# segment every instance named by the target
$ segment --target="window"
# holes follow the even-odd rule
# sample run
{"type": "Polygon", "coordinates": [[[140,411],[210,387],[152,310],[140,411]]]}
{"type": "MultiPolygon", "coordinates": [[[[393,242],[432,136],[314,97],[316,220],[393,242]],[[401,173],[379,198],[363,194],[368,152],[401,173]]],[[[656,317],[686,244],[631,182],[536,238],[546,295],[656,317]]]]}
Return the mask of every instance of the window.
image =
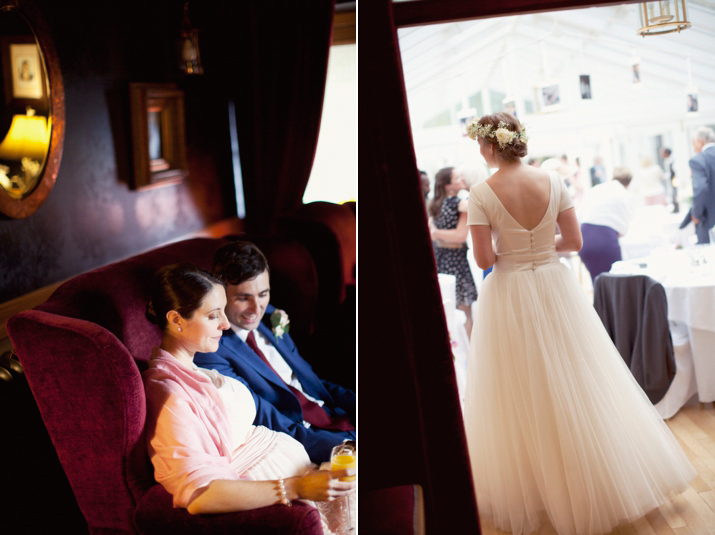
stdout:
{"type": "Polygon", "coordinates": [[[352,44],[332,45],[330,52],[322,117],[316,153],[310,177],[303,198],[303,202],[324,201],[339,203],[356,200],[356,148],[357,144],[356,65],[356,45],[352,44]]]}

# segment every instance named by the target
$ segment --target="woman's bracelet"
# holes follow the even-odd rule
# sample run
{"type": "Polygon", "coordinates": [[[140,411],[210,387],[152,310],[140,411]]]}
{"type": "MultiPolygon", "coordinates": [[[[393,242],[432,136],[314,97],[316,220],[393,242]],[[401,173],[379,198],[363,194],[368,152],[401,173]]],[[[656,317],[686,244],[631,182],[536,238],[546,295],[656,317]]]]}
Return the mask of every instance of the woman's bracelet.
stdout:
{"type": "Polygon", "coordinates": [[[285,505],[290,506],[292,505],[291,501],[287,498],[287,493],[284,481],[284,478],[280,478],[277,482],[277,491],[279,499],[279,502],[285,505]]]}

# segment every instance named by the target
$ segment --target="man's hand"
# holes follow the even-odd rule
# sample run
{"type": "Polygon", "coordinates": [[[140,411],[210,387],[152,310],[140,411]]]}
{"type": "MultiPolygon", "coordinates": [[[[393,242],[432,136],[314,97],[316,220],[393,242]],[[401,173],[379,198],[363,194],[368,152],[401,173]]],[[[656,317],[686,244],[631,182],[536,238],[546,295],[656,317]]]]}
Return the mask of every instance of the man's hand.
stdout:
{"type": "Polygon", "coordinates": [[[693,223],[696,225],[700,223],[700,222],[701,221],[693,216],[691,216],[693,223]]]}

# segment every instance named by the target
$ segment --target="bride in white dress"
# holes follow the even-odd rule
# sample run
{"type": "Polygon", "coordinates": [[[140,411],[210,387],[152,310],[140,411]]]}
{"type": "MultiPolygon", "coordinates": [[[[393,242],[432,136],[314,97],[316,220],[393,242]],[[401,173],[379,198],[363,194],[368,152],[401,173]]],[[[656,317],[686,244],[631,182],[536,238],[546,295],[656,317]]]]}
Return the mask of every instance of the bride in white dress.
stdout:
{"type": "Polygon", "coordinates": [[[545,513],[560,535],[596,535],[610,532],[618,523],[636,520],[688,487],[696,473],[677,442],[631,374],[610,339],[587,296],[569,268],[559,262],[557,252],[579,251],[582,242],[579,226],[568,191],[559,176],[521,163],[520,158],[526,155],[526,137],[517,119],[502,112],[474,121],[468,126],[470,137],[479,141],[481,152],[490,167],[500,168],[491,178],[470,188],[468,219],[477,263],[482,269],[495,266],[482,285],[472,334],[465,403],[465,425],[480,516],[493,518],[496,528],[517,534],[534,532],[545,513]]]}

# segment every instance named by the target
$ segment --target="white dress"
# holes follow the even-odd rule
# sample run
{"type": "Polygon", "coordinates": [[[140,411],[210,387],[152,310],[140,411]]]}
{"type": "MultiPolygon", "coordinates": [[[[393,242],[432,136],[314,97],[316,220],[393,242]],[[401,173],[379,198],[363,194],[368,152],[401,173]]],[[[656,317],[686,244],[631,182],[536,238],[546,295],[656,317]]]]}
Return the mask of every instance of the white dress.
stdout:
{"type": "MultiPolygon", "coordinates": [[[[147,403],[147,435],[149,455],[154,466],[154,476],[173,497],[174,507],[186,507],[198,490],[207,486],[211,481],[223,479],[273,480],[306,474],[315,468],[302,444],[289,435],[252,424],[256,414],[256,406],[251,392],[242,382],[213,370],[184,365],[167,352],[155,347],[148,368],[143,373],[147,403]]],[[[347,531],[348,523],[345,498],[328,502],[313,502],[302,500],[319,509],[324,535],[341,535],[347,531]]]]}
{"type": "MultiPolygon", "coordinates": [[[[195,366],[194,370],[205,374],[217,388],[229,415],[232,458],[230,465],[235,471],[248,479],[259,481],[303,475],[315,468],[302,444],[289,435],[252,424],[256,412],[254,400],[248,388],[241,382],[231,377],[225,376],[216,371],[195,366]]],[[[301,500],[317,508],[321,516],[324,535],[340,535],[347,533],[348,525],[347,498],[355,508],[355,494],[346,498],[327,502],[315,502],[301,500]]]]}
{"type": "Polygon", "coordinates": [[[552,173],[550,204],[541,222],[532,230],[525,229],[510,216],[486,181],[473,186],[470,191],[468,225],[490,225],[498,256],[493,270],[483,282],[472,333],[465,403],[465,425],[480,516],[492,518],[497,529],[525,535],[538,529],[540,516],[547,516],[560,535],[585,535],[609,533],[619,522],[636,520],[686,488],[696,474],[677,442],[631,374],[602,325],[601,321],[573,273],[559,261],[554,245],[555,223],[559,213],[573,206],[563,181],[552,173]]]}

